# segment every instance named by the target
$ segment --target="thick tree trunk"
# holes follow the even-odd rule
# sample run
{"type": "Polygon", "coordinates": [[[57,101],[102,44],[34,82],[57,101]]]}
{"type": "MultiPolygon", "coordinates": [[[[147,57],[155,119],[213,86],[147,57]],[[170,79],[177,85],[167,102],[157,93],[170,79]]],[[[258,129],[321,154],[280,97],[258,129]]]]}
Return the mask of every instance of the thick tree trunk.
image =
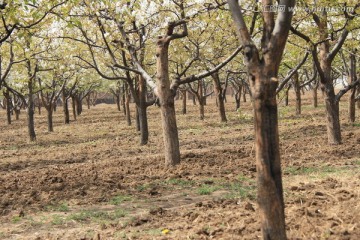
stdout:
{"type": "Polygon", "coordinates": [[[123,87],[122,90],[123,88],[122,95],[122,102],[121,100],[122,104],[123,112],[126,117],[126,98],[125,83],[123,87]]]}
{"type": "Polygon", "coordinates": [[[64,94],[62,96],[63,107],[64,119],[64,124],[69,124],[70,122],[70,116],[68,106],[68,100],[64,94]]]}
{"type": "Polygon", "coordinates": [[[15,110],[15,119],[18,120],[19,120],[20,110],[20,108],[15,107],[14,112],[15,110]]]}
{"type": "MultiPolygon", "coordinates": [[[[349,99],[349,116],[348,116],[350,124],[355,122],[355,112],[356,108],[355,103],[355,96],[356,90],[357,89],[353,88],[350,90],[349,99]]],[[[348,77],[348,83],[350,84],[356,81],[356,59],[354,54],[351,54],[350,59],[351,60],[350,67],[350,74],[348,77]]]]}
{"type": "Polygon", "coordinates": [[[82,104],[82,100],[80,96],[75,96],[76,102],[75,100],[76,104],[76,111],[78,116],[81,115],[82,111],[83,111],[82,104]]]}
{"type": "MultiPolygon", "coordinates": [[[[357,86],[357,91],[356,96],[360,96],[360,85],[357,86]]],[[[357,108],[360,109],[360,100],[358,100],[357,103],[357,108]]]]}
{"type": "Polygon", "coordinates": [[[71,100],[72,104],[72,107],[73,117],[75,121],[77,117],[76,104],[76,98],[72,96],[71,98],[72,102],[71,100]]]}
{"type": "Polygon", "coordinates": [[[34,108],[33,89],[33,83],[34,82],[30,81],[28,83],[29,96],[27,112],[27,120],[28,128],[29,140],[31,141],[35,141],[36,139],[35,127],[34,116],[34,108]]]}
{"type": "Polygon", "coordinates": [[[236,107],[236,111],[240,109],[240,94],[242,93],[239,92],[234,95],[235,99],[236,107]]]}
{"type": "Polygon", "coordinates": [[[146,82],[144,78],[140,76],[139,75],[138,84],[139,88],[138,93],[139,101],[138,112],[140,132],[140,137],[141,135],[140,141],[140,145],[146,145],[148,142],[149,133],[148,129],[147,108],[147,93],[146,82]]]}
{"type": "Polygon", "coordinates": [[[131,119],[130,104],[130,93],[129,95],[126,91],[125,105],[125,109],[126,115],[127,125],[130,126],[131,126],[131,119]]]}
{"type": "Polygon", "coordinates": [[[289,89],[287,88],[285,92],[285,94],[284,105],[287,106],[289,105],[289,89]]]}
{"type": "Polygon", "coordinates": [[[222,122],[227,122],[227,120],[225,112],[225,107],[224,100],[222,94],[223,89],[222,89],[220,80],[219,75],[218,73],[214,73],[212,76],[214,84],[214,88],[216,96],[218,109],[221,123],[222,122]]]}
{"type": "MultiPolygon", "coordinates": [[[[40,101],[40,99],[37,107],[38,107],[38,114],[41,115],[41,106],[42,108],[40,101]]],[[[35,107],[35,106],[34,105],[34,107],[35,107]]]]}
{"type": "Polygon", "coordinates": [[[204,104],[203,99],[204,101],[205,97],[201,97],[201,95],[198,99],[199,105],[199,118],[200,120],[204,120],[204,104]]]}
{"type": "Polygon", "coordinates": [[[12,103],[9,91],[7,90],[5,91],[4,92],[4,96],[6,100],[6,107],[7,123],[9,126],[12,122],[11,116],[12,110],[12,103]]]}
{"type": "Polygon", "coordinates": [[[299,76],[297,72],[294,75],[294,88],[296,96],[296,115],[301,115],[301,89],[300,87],[299,76]]]}
{"type": "Polygon", "coordinates": [[[341,132],[339,114],[339,104],[336,100],[334,90],[334,88],[331,81],[325,85],[322,84],[322,88],[325,96],[325,103],[327,119],[327,127],[328,143],[337,145],[341,143],[341,132]]]}
{"type": "Polygon", "coordinates": [[[277,104],[275,91],[277,83],[264,77],[264,79],[258,80],[262,86],[263,92],[262,94],[254,92],[252,96],[255,96],[254,103],[254,110],[256,145],[257,178],[258,186],[258,199],[260,215],[262,219],[262,230],[264,239],[286,239],[285,222],[284,206],[282,182],[279,144],[278,121],[277,104]]]}
{"type": "Polygon", "coordinates": [[[118,95],[115,96],[116,101],[117,109],[120,113],[121,110],[120,103],[120,96],[118,95]]]}
{"type": "Polygon", "coordinates": [[[184,116],[187,112],[187,107],[186,109],[187,105],[186,107],[187,99],[187,90],[181,90],[182,96],[182,113],[184,116]]]}
{"type": "Polygon", "coordinates": [[[157,90],[160,103],[161,116],[163,133],[164,144],[165,158],[165,164],[169,166],[173,166],[180,163],[180,154],[178,134],[174,101],[175,93],[170,89],[170,85],[168,63],[168,49],[170,41],[168,41],[163,37],[159,37],[157,43],[157,49],[156,53],[157,59],[157,90]]]}
{"type": "Polygon", "coordinates": [[[246,91],[247,91],[245,86],[244,85],[242,92],[242,96],[244,104],[247,100],[246,97],[246,91]]]}
{"type": "Polygon", "coordinates": [[[49,109],[45,109],[47,110],[47,116],[48,128],[48,132],[53,132],[53,109],[50,105],[49,109]]]}
{"type": "Polygon", "coordinates": [[[91,106],[90,99],[90,93],[86,98],[87,108],[90,109],[90,104],[91,106]]]}
{"type": "Polygon", "coordinates": [[[318,93],[317,95],[318,89],[318,84],[317,84],[313,87],[312,91],[313,95],[313,107],[316,108],[318,107],[318,93]]]}

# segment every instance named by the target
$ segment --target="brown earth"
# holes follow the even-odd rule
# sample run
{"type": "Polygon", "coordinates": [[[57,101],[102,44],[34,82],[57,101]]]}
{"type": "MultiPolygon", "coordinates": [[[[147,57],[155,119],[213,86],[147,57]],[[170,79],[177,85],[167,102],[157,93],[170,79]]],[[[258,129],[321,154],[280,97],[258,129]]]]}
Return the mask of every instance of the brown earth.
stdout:
{"type": "MultiPolygon", "coordinates": [[[[250,103],[243,103],[242,110],[235,112],[233,100],[228,97],[227,109],[228,123],[220,123],[214,101],[210,98],[206,111],[206,121],[198,120],[197,106],[188,106],[188,115],[181,115],[177,105],[182,164],[172,169],[164,168],[163,147],[159,111],[155,106],[149,109],[150,140],[148,146],[139,146],[139,135],[133,126],[126,126],[124,116],[112,105],[99,105],[89,110],[85,108],[82,115],[68,126],[63,125],[60,106],[54,117],[54,133],[47,133],[46,114],[36,116],[37,143],[27,143],[26,115],[23,111],[20,121],[14,121],[11,126],[6,125],[5,111],[0,112],[0,220],[0,239],[261,239],[261,233],[257,211],[252,114],[250,103]]],[[[295,117],[295,110],[293,106],[279,108],[281,153],[283,165],[286,210],[287,234],[289,239],[360,239],[360,206],[359,202],[360,186],[360,121],[358,116],[356,125],[347,123],[346,101],[341,106],[343,144],[338,146],[327,146],[324,110],[322,106],[314,110],[307,96],[303,105],[303,115],[295,117]]]]}

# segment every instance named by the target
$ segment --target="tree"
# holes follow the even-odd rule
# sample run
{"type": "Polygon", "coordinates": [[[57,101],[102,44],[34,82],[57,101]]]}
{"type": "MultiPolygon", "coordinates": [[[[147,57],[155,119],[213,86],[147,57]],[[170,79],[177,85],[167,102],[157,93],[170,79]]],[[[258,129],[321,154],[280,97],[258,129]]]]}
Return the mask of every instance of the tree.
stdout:
{"type": "MultiPolygon", "coordinates": [[[[262,225],[263,239],[286,239],[284,208],[279,145],[278,120],[277,113],[276,91],[278,84],[278,71],[290,28],[291,21],[293,13],[289,10],[296,4],[294,0],[280,0],[278,4],[284,6],[284,11],[278,12],[275,21],[275,12],[262,11],[263,23],[263,32],[261,42],[261,46],[258,48],[252,39],[244,19],[244,13],[237,0],[228,0],[229,5],[237,31],[240,43],[244,48],[244,58],[248,73],[254,105],[254,114],[257,170],[258,190],[258,200],[262,225]]],[[[264,9],[273,7],[273,1],[263,1],[263,5],[264,9]]]]}
{"type": "MultiPolygon", "coordinates": [[[[318,42],[313,41],[301,28],[308,28],[308,26],[300,25],[291,28],[292,32],[306,41],[310,46],[312,55],[316,66],[320,81],[321,90],[323,90],[326,109],[328,144],[341,144],[341,134],[339,114],[339,102],[341,97],[349,90],[356,85],[355,83],[349,88],[336,94],[333,83],[332,72],[332,64],[347,38],[352,29],[352,23],[356,15],[356,9],[360,7],[359,2],[351,12],[344,11],[343,14],[344,18],[341,20],[339,19],[340,15],[335,13],[337,25],[332,24],[331,20],[335,18],[327,12],[325,7],[318,13],[314,11],[309,12],[309,16],[311,16],[316,26],[315,30],[317,31],[319,38],[318,42]],[[338,29],[333,29],[335,25],[338,29]]],[[[307,1],[302,3],[307,7],[307,1]]],[[[346,3],[339,3],[343,6],[346,6],[346,3]]],[[[317,3],[320,4],[328,4],[326,3],[317,3]]]]}

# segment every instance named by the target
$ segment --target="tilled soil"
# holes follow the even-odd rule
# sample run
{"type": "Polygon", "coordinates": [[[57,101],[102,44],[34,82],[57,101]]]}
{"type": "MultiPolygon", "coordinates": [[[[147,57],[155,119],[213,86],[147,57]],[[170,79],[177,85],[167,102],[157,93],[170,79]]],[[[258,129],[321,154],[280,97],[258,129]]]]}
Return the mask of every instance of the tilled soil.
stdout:
{"type": "MultiPolygon", "coordinates": [[[[243,103],[241,111],[235,112],[232,101],[226,104],[229,123],[220,123],[214,100],[209,99],[205,121],[198,120],[197,106],[188,106],[188,115],[177,114],[181,148],[181,164],[175,168],[167,169],[164,164],[162,137],[159,110],[155,106],[149,109],[150,140],[147,146],[139,146],[139,135],[133,126],[126,126],[125,117],[112,105],[99,105],[87,110],[69,125],[63,125],[60,106],[54,117],[54,133],[47,133],[46,112],[36,116],[37,142],[27,143],[25,111],[20,120],[9,126],[5,124],[5,111],[0,111],[0,157],[0,239],[261,239],[261,233],[256,201],[256,169],[254,159],[255,154],[251,103],[243,103]]],[[[341,104],[343,144],[338,146],[327,145],[325,119],[323,105],[314,110],[307,97],[304,101],[302,116],[296,116],[294,106],[279,107],[279,124],[288,239],[360,239],[359,181],[360,153],[360,120],[355,124],[347,124],[346,103],[341,104]]]]}

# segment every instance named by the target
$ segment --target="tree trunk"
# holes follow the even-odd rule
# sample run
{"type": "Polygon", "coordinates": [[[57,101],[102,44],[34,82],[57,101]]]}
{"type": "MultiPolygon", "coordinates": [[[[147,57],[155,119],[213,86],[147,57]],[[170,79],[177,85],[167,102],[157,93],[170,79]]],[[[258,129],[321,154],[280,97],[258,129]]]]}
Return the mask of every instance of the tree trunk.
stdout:
{"type": "Polygon", "coordinates": [[[75,97],[72,96],[71,98],[72,102],[72,107],[73,117],[75,121],[77,116],[76,107],[76,101],[75,97]]]}
{"type": "Polygon", "coordinates": [[[200,120],[204,120],[204,104],[203,99],[204,101],[205,97],[201,97],[201,95],[198,99],[199,105],[199,115],[200,113],[199,118],[200,120]]]}
{"type": "Polygon", "coordinates": [[[7,91],[4,91],[4,96],[6,100],[6,107],[7,123],[9,126],[12,122],[11,115],[12,107],[12,103],[10,95],[9,90],[5,90],[7,91]]]}
{"type": "Polygon", "coordinates": [[[148,142],[148,134],[149,136],[148,129],[147,111],[147,107],[145,106],[140,106],[142,107],[137,107],[138,109],[138,118],[140,129],[140,145],[146,145],[148,142]]]}
{"type": "Polygon", "coordinates": [[[116,101],[117,109],[120,113],[121,110],[120,103],[120,96],[118,95],[115,96],[116,101]]]}
{"type": "Polygon", "coordinates": [[[91,106],[90,99],[91,98],[90,94],[87,96],[86,97],[87,108],[90,109],[90,104],[91,106]]]}
{"type": "Polygon", "coordinates": [[[246,97],[246,90],[247,92],[245,85],[243,88],[242,95],[244,104],[247,100],[246,97]]]}
{"type": "Polygon", "coordinates": [[[148,142],[149,133],[148,130],[147,107],[147,93],[146,82],[144,78],[140,76],[139,75],[138,84],[139,88],[138,93],[139,100],[138,113],[139,124],[141,137],[140,140],[140,145],[146,145],[148,142]]]}
{"type": "Polygon", "coordinates": [[[36,136],[34,122],[34,108],[33,89],[33,83],[34,82],[30,81],[28,83],[29,96],[27,112],[27,117],[28,129],[29,139],[30,141],[34,141],[36,140],[36,136]]]}
{"type": "Polygon", "coordinates": [[[81,115],[83,109],[82,106],[82,101],[81,96],[75,96],[76,107],[76,111],[78,116],[81,115]]]}
{"type": "Polygon", "coordinates": [[[15,119],[18,120],[19,120],[20,110],[20,108],[15,107],[14,112],[15,110],[15,119]]]}
{"type": "Polygon", "coordinates": [[[163,37],[159,37],[157,41],[157,49],[156,53],[157,59],[157,79],[158,77],[157,85],[157,89],[160,105],[162,124],[164,144],[165,156],[165,164],[168,166],[173,166],[180,163],[180,154],[178,134],[174,101],[175,93],[170,89],[170,85],[168,65],[168,49],[170,41],[168,41],[163,37]]]}
{"type": "Polygon", "coordinates": [[[335,96],[334,89],[332,82],[331,81],[326,84],[321,86],[323,90],[325,97],[325,103],[327,119],[327,127],[328,143],[330,144],[334,144],[336,145],[341,144],[341,132],[339,114],[339,104],[336,100],[335,96]]]}
{"type": "Polygon", "coordinates": [[[296,72],[293,77],[294,81],[294,88],[296,96],[296,115],[301,115],[301,91],[299,79],[299,74],[296,72]]]}
{"type": "Polygon", "coordinates": [[[240,98],[241,92],[238,92],[234,95],[235,99],[236,107],[236,111],[240,109],[240,98]]]}
{"type": "Polygon", "coordinates": [[[262,230],[264,239],[286,239],[285,222],[284,206],[280,158],[278,124],[278,118],[276,97],[275,90],[278,83],[263,76],[263,79],[256,80],[262,85],[259,89],[262,89],[263,93],[253,91],[254,101],[254,110],[256,145],[257,178],[258,186],[258,199],[260,215],[262,219],[262,230]]]}
{"type": "MultiPolygon", "coordinates": [[[[40,101],[40,99],[37,107],[38,107],[38,114],[41,115],[41,106],[42,108],[40,101]]],[[[34,107],[35,109],[35,106],[34,107]]]]}
{"type": "MultiPolygon", "coordinates": [[[[356,96],[360,96],[360,85],[357,86],[357,91],[356,96]]],[[[357,108],[360,109],[360,100],[358,100],[357,103],[357,108]]]]}
{"type": "Polygon", "coordinates": [[[126,115],[127,125],[130,126],[131,126],[131,119],[130,104],[130,94],[126,93],[125,107],[126,115]]]}
{"type": "Polygon", "coordinates": [[[68,100],[64,94],[62,96],[63,107],[64,119],[64,124],[69,124],[70,122],[70,116],[68,106],[68,100]]]}
{"type": "MultiPolygon", "coordinates": [[[[355,96],[356,90],[357,89],[353,88],[350,90],[349,99],[349,116],[348,116],[350,124],[355,122],[355,112],[356,108],[355,103],[355,96]]],[[[356,59],[354,54],[351,54],[350,59],[351,63],[350,64],[350,74],[348,78],[349,79],[348,82],[350,84],[356,81],[356,59]]]]}
{"type": "Polygon", "coordinates": [[[222,94],[223,89],[222,89],[219,75],[218,73],[214,73],[212,76],[214,84],[214,88],[218,105],[218,109],[220,117],[220,122],[227,122],[227,117],[226,119],[224,100],[222,94]]]}
{"type": "MultiPolygon", "coordinates": [[[[53,132],[53,110],[52,106],[48,106],[50,107],[47,110],[46,108],[47,112],[47,116],[48,128],[48,132],[53,132]]],[[[51,105],[51,103],[49,104],[51,105]]]]}
{"type": "Polygon", "coordinates": [[[186,109],[187,105],[186,107],[187,99],[187,90],[181,90],[182,96],[182,113],[184,116],[187,112],[187,107],[186,109]]]}
{"type": "Polygon", "coordinates": [[[287,106],[289,105],[289,88],[287,88],[285,92],[285,94],[284,105],[287,106]]]}
{"type": "Polygon", "coordinates": [[[196,104],[196,97],[193,93],[192,95],[192,100],[194,107],[196,104]]]}
{"type": "Polygon", "coordinates": [[[318,98],[317,94],[318,90],[318,83],[316,83],[316,84],[313,88],[312,90],[313,94],[313,107],[316,108],[318,107],[318,98]]]}

